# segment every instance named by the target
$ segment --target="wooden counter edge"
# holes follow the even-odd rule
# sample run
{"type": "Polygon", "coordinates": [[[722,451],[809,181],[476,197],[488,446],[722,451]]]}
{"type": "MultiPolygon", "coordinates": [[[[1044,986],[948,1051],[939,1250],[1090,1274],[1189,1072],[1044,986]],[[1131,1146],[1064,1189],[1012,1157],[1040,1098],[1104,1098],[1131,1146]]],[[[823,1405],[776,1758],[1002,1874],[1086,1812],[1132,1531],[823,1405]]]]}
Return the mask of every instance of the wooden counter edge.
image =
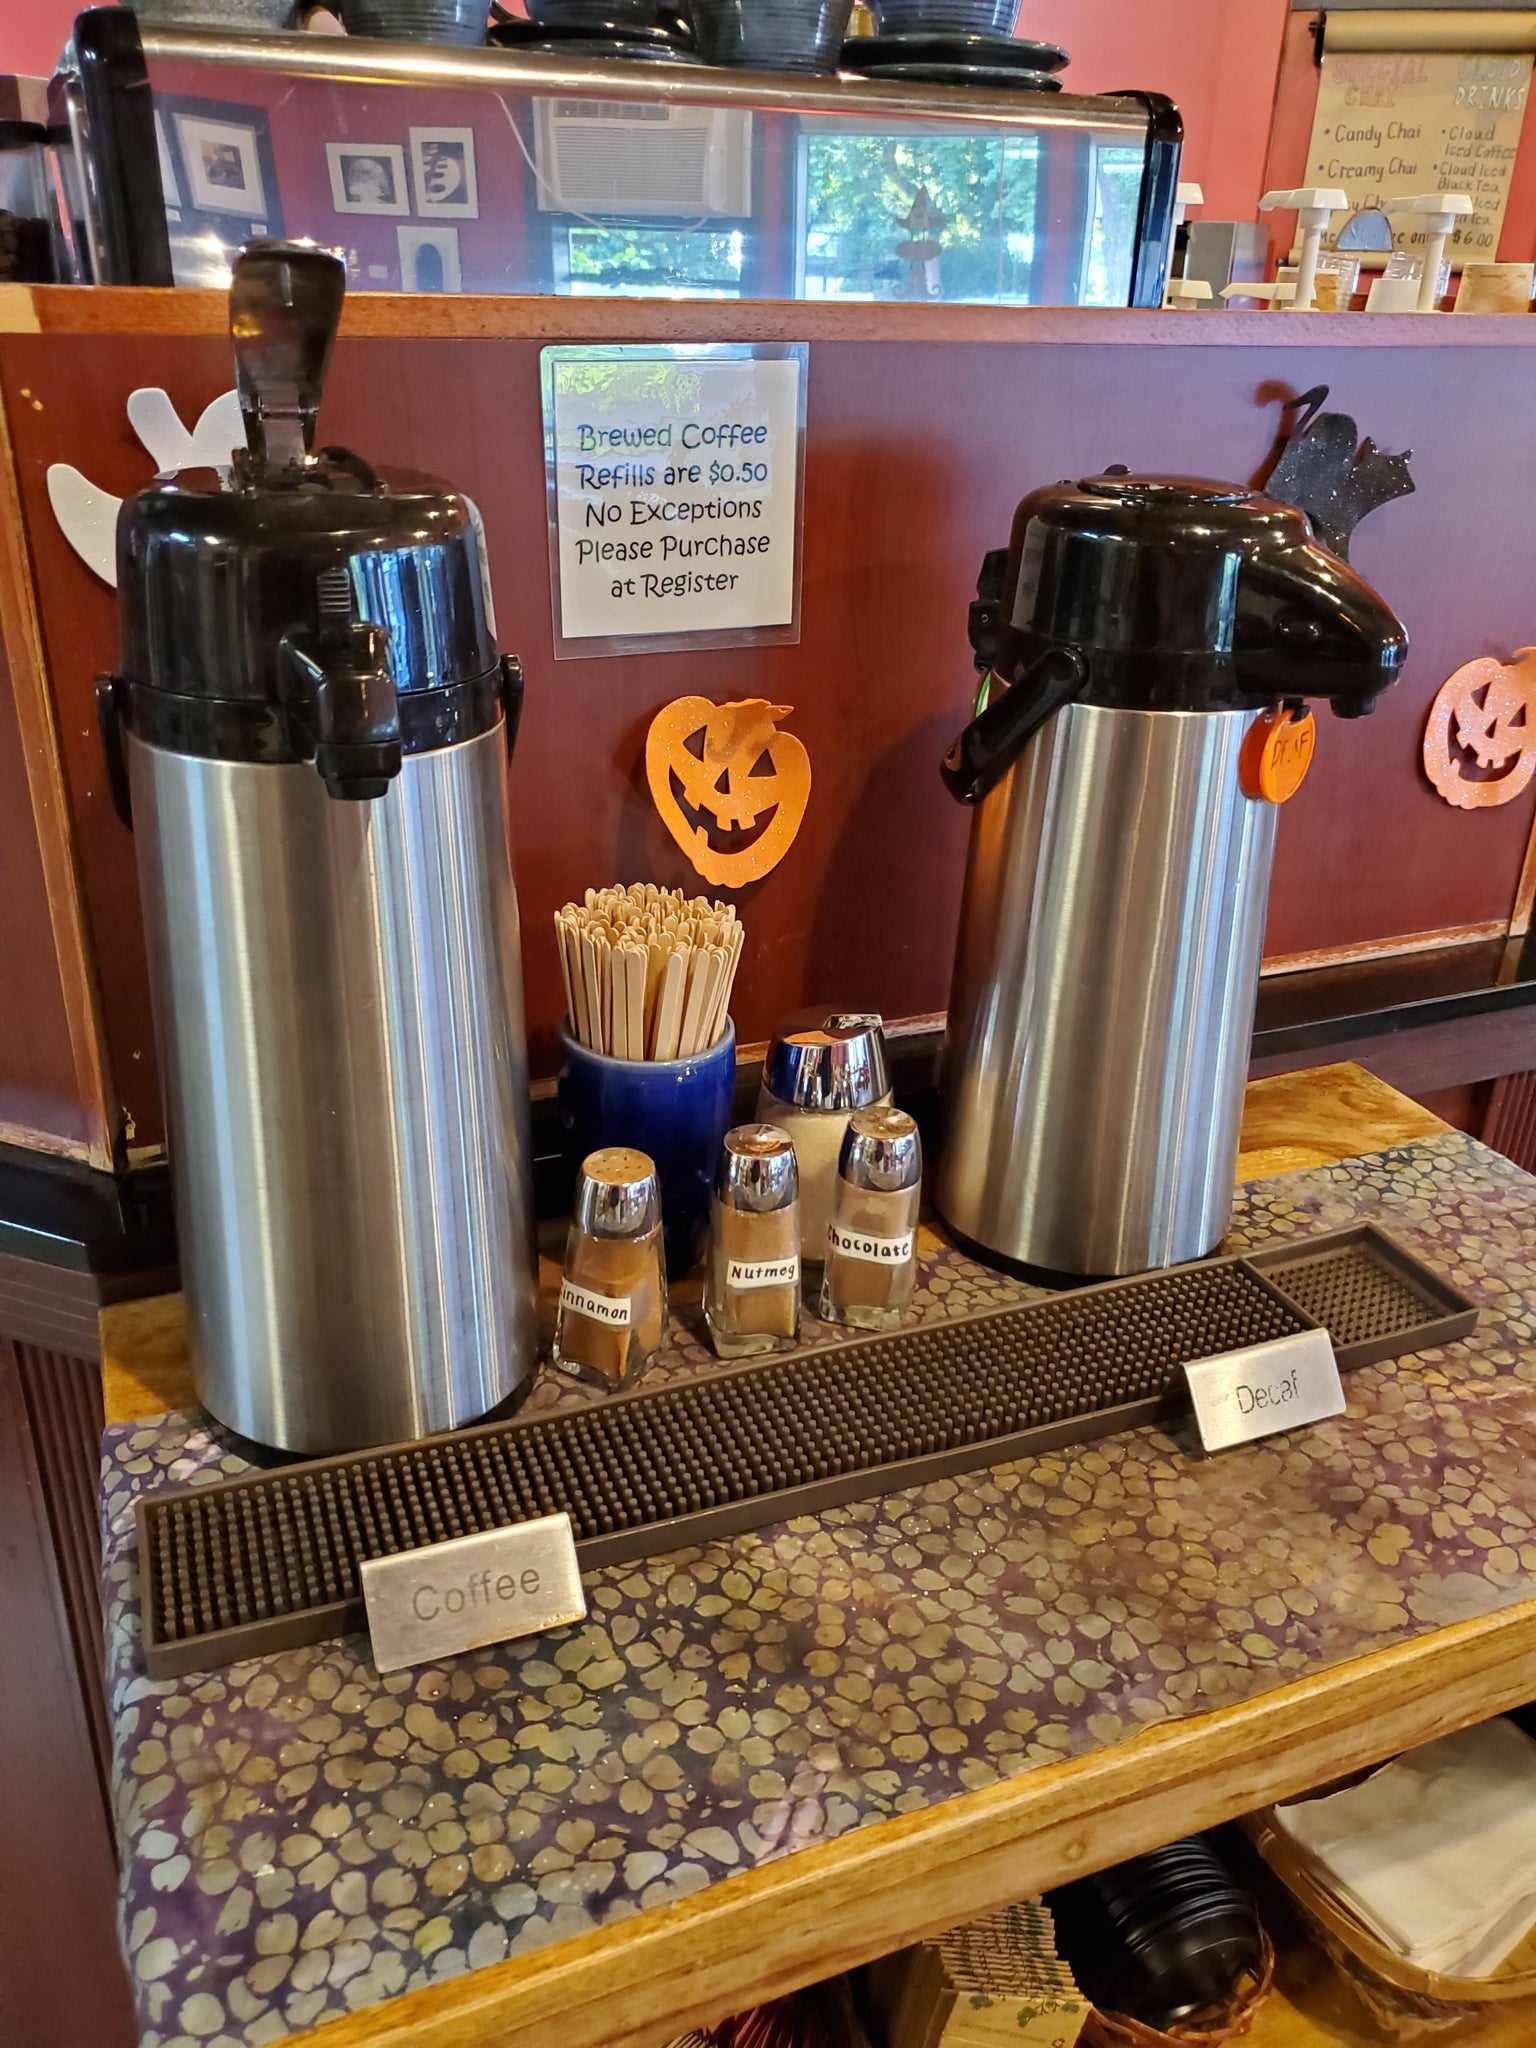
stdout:
{"type": "Polygon", "coordinates": [[[1150,1729],[1128,1741],[882,1822],[724,1880],[684,1901],[388,2001],[309,2032],[315,2048],[569,2048],[643,2048],[1024,1896],[1298,1792],[1525,1701],[1536,1692],[1536,1600],[1364,1656],[1243,1703],[1150,1729]]]}
{"type": "MultiPolygon", "coordinates": [[[[1290,315],[1230,310],[1199,315],[1117,307],[1043,307],[783,300],[659,300],[504,294],[410,294],[356,290],[348,296],[341,329],[344,336],[545,340],[771,341],[782,340],[1019,343],[1187,347],[1499,347],[1536,345],[1536,320],[1509,315],[1405,316],[1317,313],[1290,315]]],[[[218,289],[59,286],[11,287],[0,299],[0,331],[69,335],[227,336],[227,295],[218,289]]]]}

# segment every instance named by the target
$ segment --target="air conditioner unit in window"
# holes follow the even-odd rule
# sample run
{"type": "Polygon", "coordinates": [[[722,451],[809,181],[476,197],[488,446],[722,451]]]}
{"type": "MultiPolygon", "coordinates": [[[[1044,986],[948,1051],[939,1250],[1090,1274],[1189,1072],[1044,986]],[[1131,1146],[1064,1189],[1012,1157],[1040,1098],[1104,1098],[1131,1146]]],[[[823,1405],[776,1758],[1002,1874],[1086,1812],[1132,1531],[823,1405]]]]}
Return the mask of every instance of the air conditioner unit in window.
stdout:
{"type": "Polygon", "coordinates": [[[745,217],[751,213],[751,114],[749,110],[572,98],[542,98],[535,101],[535,159],[540,210],[600,218],[676,217],[745,217]]]}

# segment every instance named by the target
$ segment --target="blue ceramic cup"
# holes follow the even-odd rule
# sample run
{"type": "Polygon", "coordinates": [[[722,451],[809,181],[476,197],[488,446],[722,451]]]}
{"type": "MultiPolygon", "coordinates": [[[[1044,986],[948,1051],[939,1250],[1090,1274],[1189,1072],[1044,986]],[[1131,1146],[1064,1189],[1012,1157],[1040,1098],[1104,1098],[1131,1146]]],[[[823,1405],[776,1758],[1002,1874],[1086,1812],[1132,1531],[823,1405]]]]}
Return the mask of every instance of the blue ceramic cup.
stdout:
{"type": "Polygon", "coordinates": [[[707,1248],[714,1181],[724,1136],[731,1124],[736,1074],[734,1022],[728,1019],[722,1039],[702,1054],[663,1062],[614,1058],[594,1052],[574,1038],[563,1019],[559,1030],[563,1059],[558,1085],[558,1103],[568,1156],[574,1165],[594,1150],[612,1146],[632,1147],[646,1153],[656,1165],[661,1195],[664,1246],[668,1276],[674,1279],[694,1268],[707,1248]]]}

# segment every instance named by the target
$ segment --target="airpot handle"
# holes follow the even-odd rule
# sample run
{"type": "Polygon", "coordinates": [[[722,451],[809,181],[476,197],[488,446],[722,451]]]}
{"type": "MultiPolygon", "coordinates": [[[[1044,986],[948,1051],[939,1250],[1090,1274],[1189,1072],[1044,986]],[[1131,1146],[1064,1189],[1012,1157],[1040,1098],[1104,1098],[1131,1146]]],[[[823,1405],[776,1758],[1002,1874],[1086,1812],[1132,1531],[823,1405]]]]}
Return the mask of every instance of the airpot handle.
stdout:
{"type": "Polygon", "coordinates": [[[246,428],[250,468],[259,471],[303,466],[311,456],[324,376],[345,293],[345,265],[337,255],[312,244],[263,240],[247,244],[235,260],[230,291],[230,320],[239,398],[246,428]]]}
{"type": "Polygon", "coordinates": [[[940,774],[951,794],[964,805],[980,803],[1014,763],[1027,741],[1048,719],[1081,692],[1087,680],[1087,666],[1080,654],[1068,646],[1048,649],[1015,683],[992,698],[986,707],[956,738],[941,764],[940,774]]]}

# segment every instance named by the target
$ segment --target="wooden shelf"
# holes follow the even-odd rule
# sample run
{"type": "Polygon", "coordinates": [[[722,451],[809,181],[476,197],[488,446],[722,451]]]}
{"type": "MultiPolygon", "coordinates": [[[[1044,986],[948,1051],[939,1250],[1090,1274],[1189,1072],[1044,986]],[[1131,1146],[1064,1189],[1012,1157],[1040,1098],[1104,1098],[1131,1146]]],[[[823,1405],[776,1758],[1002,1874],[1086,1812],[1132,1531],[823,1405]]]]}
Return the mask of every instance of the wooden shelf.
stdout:
{"type": "MultiPolygon", "coordinates": [[[[355,291],[346,300],[341,332],[357,337],[641,341],[870,341],[1205,348],[1347,347],[1356,348],[1536,347],[1536,319],[1505,315],[1427,316],[1229,311],[1194,314],[1122,309],[1003,307],[860,302],[680,300],[407,294],[355,291]]],[[[227,333],[227,295],[221,291],[0,285],[0,334],[222,336],[227,333]]]]}
{"type": "MultiPolygon", "coordinates": [[[[1299,1791],[1525,1701],[1536,1689],[1536,1600],[1360,1659],[1235,1707],[1150,1731],[1125,1743],[882,1823],[715,1884],[695,1897],[375,2006],[315,2030],[315,2048],[592,2048],[654,2048],[693,2020],[709,2020],[872,1958],[980,1913],[1299,1791]]],[[[1303,1993],[1275,2003],[1253,2048],[1355,2048],[1372,2037],[1328,2031],[1328,2020],[1310,2017],[1303,1993]]],[[[1531,2037],[1528,2016],[1524,2036],[1506,2031],[1479,2038],[1477,2048],[1512,2048],[1531,2037]]]]}

